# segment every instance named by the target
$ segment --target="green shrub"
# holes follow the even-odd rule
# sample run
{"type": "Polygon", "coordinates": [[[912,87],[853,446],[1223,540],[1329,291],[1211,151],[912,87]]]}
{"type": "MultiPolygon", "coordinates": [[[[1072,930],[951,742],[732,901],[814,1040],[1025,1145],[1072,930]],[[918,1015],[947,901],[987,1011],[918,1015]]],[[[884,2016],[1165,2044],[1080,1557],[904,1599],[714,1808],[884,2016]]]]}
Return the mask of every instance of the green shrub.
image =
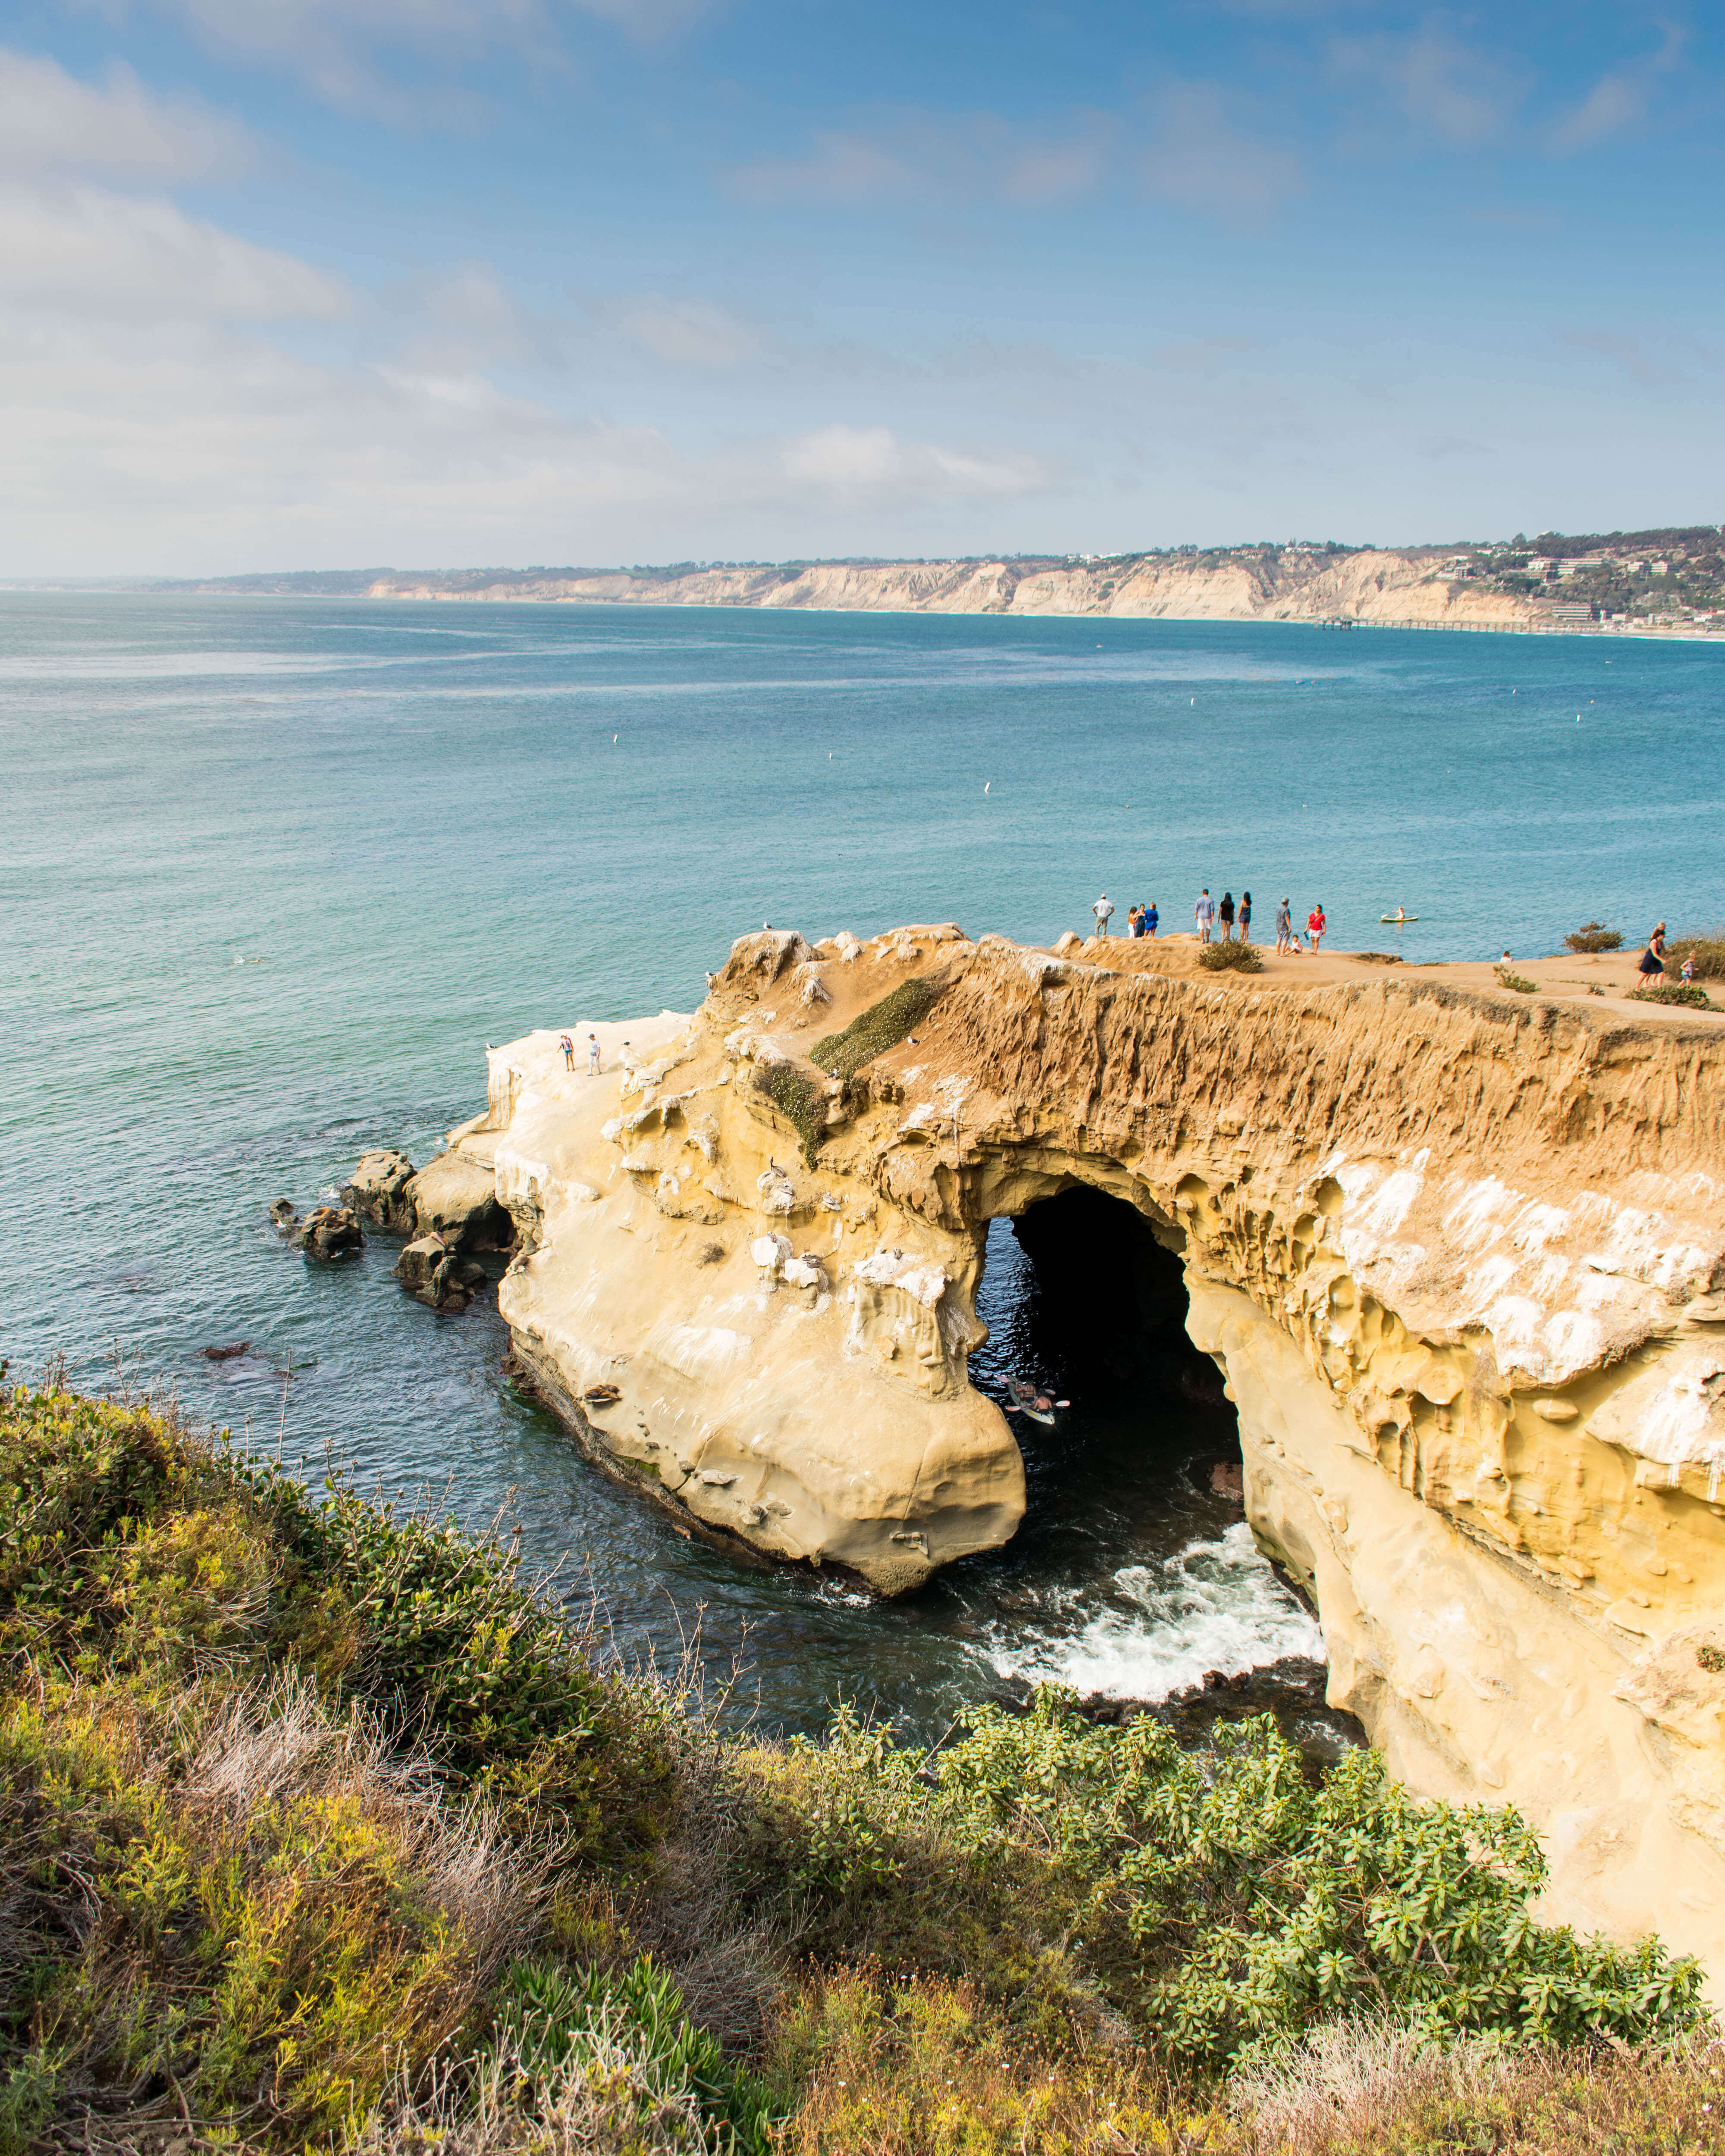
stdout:
{"type": "Polygon", "coordinates": [[[1519,993],[1531,994],[1538,993],[1538,984],[1532,979],[1517,974],[1508,967],[1501,964],[1494,968],[1495,977],[1501,986],[1519,993]]]}
{"type": "MultiPolygon", "coordinates": [[[[824,1747],[791,1746],[803,1776],[778,1838],[792,1850],[784,1891],[825,1912],[827,1952],[855,1939],[872,1945],[882,1912],[908,1953],[937,1969],[942,1938],[968,1949],[977,1908],[1014,1907],[1021,1937],[1082,1938],[1085,1964],[1117,2007],[1170,2054],[1207,2068],[1290,2039],[1316,2022],[1367,2011],[1386,2012],[1438,2037],[1471,2029],[1527,2039],[1638,2038],[1686,2025],[1699,2015],[1700,1969],[1647,1943],[1631,1950],[1538,1924],[1529,1910],[1547,1876],[1537,1837],[1512,1811],[1419,1803],[1390,1781],[1376,1754],[1353,1752],[1313,1788],[1270,1717],[1218,1727],[1209,1758],[1183,1753],[1166,1726],[1147,1716],[1116,1728],[1086,1722],[1066,1697],[1045,1688],[1026,1716],[983,1707],[931,1763],[841,1713],[824,1747]]],[[[1000,1996],[1026,1988],[1024,1974],[1003,1969],[1000,1996]]],[[[954,1971],[988,1982],[987,1957],[954,1971]]],[[[1052,1969],[1043,1983],[1077,1989],[1052,1969]]]]}
{"type": "Polygon", "coordinates": [[[806,1165],[813,1168],[825,1135],[826,1096],[822,1086],[789,1061],[779,1060],[757,1065],[753,1081],[755,1091],[768,1097],[798,1132],[806,1165]]]}
{"type": "Polygon", "coordinates": [[[1590,921],[1577,931],[1566,935],[1563,941],[1571,950],[1579,953],[1614,952],[1622,948],[1622,934],[1595,921],[1590,921]]]}
{"type": "Polygon", "coordinates": [[[1677,980],[1663,982],[1629,991],[1630,999],[1667,1005],[1678,1005],[1707,1010],[1716,1009],[1704,988],[1677,980]]]}
{"type": "Polygon", "coordinates": [[[849,1081],[861,1066],[903,1040],[932,1007],[947,985],[921,976],[908,979],[853,1019],[841,1032],[822,1038],[814,1047],[809,1059],[820,1069],[849,1081]]]}
{"type": "Polygon", "coordinates": [[[1243,942],[1227,940],[1199,945],[1197,961],[1204,970],[1213,972],[1233,971],[1248,973],[1260,973],[1263,969],[1263,960],[1257,947],[1243,942]]]}

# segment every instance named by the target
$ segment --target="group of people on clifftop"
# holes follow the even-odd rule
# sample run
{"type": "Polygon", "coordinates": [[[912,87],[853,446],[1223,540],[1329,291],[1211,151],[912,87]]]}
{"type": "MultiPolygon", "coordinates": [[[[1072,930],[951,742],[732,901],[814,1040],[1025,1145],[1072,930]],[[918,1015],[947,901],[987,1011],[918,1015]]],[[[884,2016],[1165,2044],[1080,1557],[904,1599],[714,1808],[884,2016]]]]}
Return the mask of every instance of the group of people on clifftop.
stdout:
{"type": "MultiPolygon", "coordinates": [[[[1194,906],[1196,935],[1202,944],[1220,940],[1249,942],[1252,913],[1251,894],[1244,891],[1237,906],[1230,890],[1219,901],[1213,900],[1206,886],[1194,906]]],[[[1276,911],[1276,952],[1297,955],[1302,948],[1298,931],[1294,927],[1290,901],[1285,896],[1276,911]]],[[[1154,901],[1129,907],[1127,932],[1128,937],[1154,939],[1161,918],[1154,901]]],[[[1328,925],[1321,901],[1309,913],[1305,932],[1310,951],[1317,952],[1328,925]]],[[[1107,937],[1116,909],[1105,891],[1091,907],[1097,937],[1107,937]]]]}

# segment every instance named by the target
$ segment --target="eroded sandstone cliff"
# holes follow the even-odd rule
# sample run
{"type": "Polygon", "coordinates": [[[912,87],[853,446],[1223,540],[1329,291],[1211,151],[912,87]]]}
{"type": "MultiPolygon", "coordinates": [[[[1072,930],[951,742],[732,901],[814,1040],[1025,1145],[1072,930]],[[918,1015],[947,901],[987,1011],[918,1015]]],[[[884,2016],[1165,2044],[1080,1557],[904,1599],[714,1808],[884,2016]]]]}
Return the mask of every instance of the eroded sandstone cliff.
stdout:
{"type": "Polygon", "coordinates": [[[672,571],[381,577],[368,587],[369,597],[460,600],[537,600],[887,611],[1422,623],[1503,627],[1530,624],[1539,611],[1528,601],[1453,577],[1440,549],[1366,550],[1330,556],[1321,549],[1266,547],[1209,556],[1150,554],[1097,561],[1017,559],[814,564],[672,571]]]}
{"type": "Polygon", "coordinates": [[[1374,968],[1343,980],[1202,975],[1191,943],[1096,945],[1066,958],[945,926],[819,942],[775,933],[743,939],[699,1014],[636,1024],[628,1067],[598,1079],[565,1071],[551,1033],[492,1052],[488,1112],[459,1148],[490,1166],[524,1245],[500,1293],[522,1365],[595,1453],[685,1522],[778,1558],[843,1563],[889,1593],[1013,1533],[1024,1507],[1022,1465],[1007,1424],[966,1379],[987,1222],[1083,1183],[1121,1200],[1183,1261],[1192,1337],[1219,1361],[1240,1412],[1248,1513],[1259,1541],[1312,1589],[1326,1632],[1333,1700],[1362,1717],[1397,1771],[1421,1789],[1520,1803],[1548,1834],[1560,1912],[1627,1934],[1652,1924],[1725,1969],[1725,1238],[1719,1046],[1705,1021],[1632,1023],[1579,1001],[1527,1003],[1374,968]],[[902,1039],[890,1021],[907,981],[924,982],[902,1039]]]}

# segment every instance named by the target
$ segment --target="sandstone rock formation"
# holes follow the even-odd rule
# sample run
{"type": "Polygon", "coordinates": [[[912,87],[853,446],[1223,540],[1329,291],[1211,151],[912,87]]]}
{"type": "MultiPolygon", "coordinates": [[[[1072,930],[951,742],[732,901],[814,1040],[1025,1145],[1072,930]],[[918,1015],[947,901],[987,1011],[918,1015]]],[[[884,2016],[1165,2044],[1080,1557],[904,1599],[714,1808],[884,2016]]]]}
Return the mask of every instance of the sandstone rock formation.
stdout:
{"type": "Polygon", "coordinates": [[[1519,1804],[1547,1833],[1558,1913],[1627,1934],[1649,1924],[1725,1967],[1725,1048],[1705,1019],[1634,1020],[1587,998],[1526,1001],[1411,970],[1275,960],[1260,977],[1202,975],[1190,942],[1091,943],[1065,958],[945,926],[814,943],[782,933],[742,938],[701,1013],[632,1025],[638,1060],[619,1081],[566,1073],[549,1030],[491,1053],[489,1107],[450,1151],[490,1170],[522,1244],[499,1295],[521,1367],[597,1457],[696,1527],[781,1558],[845,1564],[889,1594],[1013,1534],[1024,1507],[1022,1464],[1006,1421],[967,1381],[987,1223],[1082,1186],[1115,1199],[1147,1248],[1178,1257],[1192,1337],[1214,1357],[1240,1415],[1245,1506],[1256,1536],[1316,1596],[1327,1643],[1332,1700],[1362,1717],[1397,1772],[1421,1790],[1519,1804]]]}
{"type": "Polygon", "coordinates": [[[469,1152],[454,1147],[435,1157],[406,1183],[399,1199],[406,1216],[402,1224],[418,1236],[437,1235],[452,1249],[508,1249],[513,1240],[513,1225],[506,1211],[498,1202],[493,1168],[482,1147],[469,1152]]]}

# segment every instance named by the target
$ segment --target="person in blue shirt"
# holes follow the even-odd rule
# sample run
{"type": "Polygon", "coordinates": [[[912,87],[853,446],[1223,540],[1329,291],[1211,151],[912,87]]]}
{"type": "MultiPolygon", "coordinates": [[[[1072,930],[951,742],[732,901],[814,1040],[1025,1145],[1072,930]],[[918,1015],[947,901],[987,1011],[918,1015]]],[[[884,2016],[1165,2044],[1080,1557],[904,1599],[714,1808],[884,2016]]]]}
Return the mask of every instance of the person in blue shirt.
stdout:
{"type": "Polygon", "coordinates": [[[1154,940],[1159,919],[1158,909],[1153,901],[1148,906],[1141,910],[1144,933],[1150,940],[1154,940]]]}

